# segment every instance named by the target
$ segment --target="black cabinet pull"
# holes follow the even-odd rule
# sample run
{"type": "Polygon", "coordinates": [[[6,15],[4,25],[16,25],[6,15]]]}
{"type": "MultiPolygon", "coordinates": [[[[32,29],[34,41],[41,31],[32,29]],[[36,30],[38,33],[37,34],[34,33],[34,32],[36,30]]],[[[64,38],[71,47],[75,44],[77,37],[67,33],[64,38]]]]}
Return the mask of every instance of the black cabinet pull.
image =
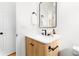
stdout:
{"type": "Polygon", "coordinates": [[[0,35],[3,35],[3,32],[0,32],[0,35]]]}
{"type": "Polygon", "coordinates": [[[51,49],[53,52],[57,47],[58,49],[58,44],[56,47],[53,48],[52,49],[50,45],[48,48],[50,53],[51,49]]]}
{"type": "Polygon", "coordinates": [[[58,49],[58,44],[55,48],[52,48],[53,52],[57,47],[58,49]]]}
{"type": "Polygon", "coordinates": [[[34,46],[34,44],[32,43],[29,44],[32,46],[34,46]]]}
{"type": "Polygon", "coordinates": [[[16,38],[18,35],[19,34],[16,34],[16,38]]]}

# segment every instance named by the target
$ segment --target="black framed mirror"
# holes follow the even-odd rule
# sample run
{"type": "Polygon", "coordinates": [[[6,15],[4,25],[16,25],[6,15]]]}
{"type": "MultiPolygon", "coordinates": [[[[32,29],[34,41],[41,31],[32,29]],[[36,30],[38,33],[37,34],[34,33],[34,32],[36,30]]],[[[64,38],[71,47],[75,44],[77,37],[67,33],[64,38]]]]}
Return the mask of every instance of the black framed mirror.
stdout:
{"type": "Polygon", "coordinates": [[[40,2],[39,5],[39,27],[42,28],[56,28],[57,26],[57,2],[40,2]]]}

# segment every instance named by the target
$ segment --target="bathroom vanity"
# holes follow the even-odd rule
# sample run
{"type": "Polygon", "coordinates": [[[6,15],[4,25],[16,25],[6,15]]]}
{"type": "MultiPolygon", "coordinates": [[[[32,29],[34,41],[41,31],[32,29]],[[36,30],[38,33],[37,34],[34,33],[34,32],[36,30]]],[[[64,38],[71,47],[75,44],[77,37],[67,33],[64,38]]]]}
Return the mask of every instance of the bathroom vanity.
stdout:
{"type": "MultiPolygon", "coordinates": [[[[39,33],[34,33],[36,34],[32,33],[25,34],[26,38],[25,36],[26,48],[26,55],[29,56],[57,56],[59,51],[60,42],[59,37],[59,35],[55,34],[55,30],[53,30],[54,34],[53,32],[54,35],[49,35],[51,34],[47,35],[46,30],[41,30],[46,32],[41,34],[39,33]]],[[[55,2],[40,2],[39,5],[39,28],[56,28],[57,24],[57,3],[55,2]]],[[[33,11],[32,15],[36,14],[35,15],[37,14],[34,12],[33,11]]]]}
{"type": "Polygon", "coordinates": [[[60,41],[58,37],[58,35],[50,36],[46,36],[40,35],[36,34],[38,35],[32,34],[28,35],[27,34],[25,38],[26,46],[26,55],[29,56],[57,56],[59,51],[60,41]]]}

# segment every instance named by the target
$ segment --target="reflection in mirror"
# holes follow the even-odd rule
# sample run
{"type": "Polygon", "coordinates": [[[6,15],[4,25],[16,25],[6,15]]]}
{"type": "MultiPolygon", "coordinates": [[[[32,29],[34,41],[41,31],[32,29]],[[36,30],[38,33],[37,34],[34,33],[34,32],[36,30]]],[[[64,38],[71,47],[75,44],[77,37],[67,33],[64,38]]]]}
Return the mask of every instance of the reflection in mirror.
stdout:
{"type": "Polygon", "coordinates": [[[39,7],[39,26],[43,28],[56,28],[57,22],[57,3],[55,2],[40,2],[39,7]]]}

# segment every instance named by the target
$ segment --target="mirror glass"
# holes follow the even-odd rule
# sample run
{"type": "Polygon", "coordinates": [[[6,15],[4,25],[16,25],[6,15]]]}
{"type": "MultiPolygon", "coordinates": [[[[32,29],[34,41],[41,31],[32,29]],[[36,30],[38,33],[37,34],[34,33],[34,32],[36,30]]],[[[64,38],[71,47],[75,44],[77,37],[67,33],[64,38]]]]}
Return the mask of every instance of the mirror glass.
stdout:
{"type": "Polygon", "coordinates": [[[39,5],[39,26],[42,28],[56,28],[57,24],[57,3],[55,2],[40,2],[39,5]]]}

